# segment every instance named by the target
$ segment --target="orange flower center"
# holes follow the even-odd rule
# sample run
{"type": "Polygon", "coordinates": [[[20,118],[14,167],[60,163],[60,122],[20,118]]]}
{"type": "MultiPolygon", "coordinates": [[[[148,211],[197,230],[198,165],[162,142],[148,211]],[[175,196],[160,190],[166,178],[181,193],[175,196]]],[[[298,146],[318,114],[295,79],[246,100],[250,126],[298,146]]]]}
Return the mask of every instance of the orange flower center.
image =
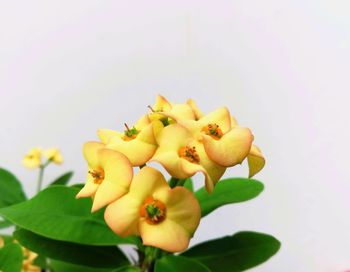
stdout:
{"type": "Polygon", "coordinates": [[[145,218],[147,223],[153,225],[161,223],[166,217],[166,208],[165,204],[158,200],[156,200],[151,196],[149,196],[144,202],[140,210],[140,216],[144,218],[145,218]]]}
{"type": "Polygon", "coordinates": [[[101,170],[97,170],[89,171],[87,172],[93,177],[95,185],[96,184],[101,184],[103,182],[104,178],[104,172],[101,168],[101,170]]]}
{"type": "Polygon", "coordinates": [[[187,160],[192,163],[197,163],[197,165],[200,161],[200,158],[196,150],[196,147],[194,146],[192,147],[188,146],[184,146],[186,147],[181,147],[178,152],[179,156],[187,160]]]}
{"type": "Polygon", "coordinates": [[[219,140],[223,135],[223,133],[219,126],[220,125],[214,124],[209,124],[201,129],[206,134],[210,136],[216,140],[219,140]]]}
{"type": "Polygon", "coordinates": [[[133,127],[130,129],[128,125],[125,122],[124,126],[125,124],[126,130],[124,132],[123,140],[126,141],[130,141],[136,138],[140,131],[139,131],[134,127],[133,127]]]}

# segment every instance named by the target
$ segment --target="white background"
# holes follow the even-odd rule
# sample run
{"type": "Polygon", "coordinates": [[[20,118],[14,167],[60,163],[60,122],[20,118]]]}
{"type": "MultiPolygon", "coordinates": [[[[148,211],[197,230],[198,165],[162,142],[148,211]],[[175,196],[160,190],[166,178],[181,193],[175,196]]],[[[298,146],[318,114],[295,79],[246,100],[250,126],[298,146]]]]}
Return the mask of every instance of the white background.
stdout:
{"type": "MultiPolygon", "coordinates": [[[[75,171],[74,181],[82,182],[87,168],[80,152],[84,141],[96,139],[96,128],[110,128],[121,129],[124,122],[132,123],[153,103],[156,94],[161,93],[174,102],[183,102],[191,96],[206,113],[222,105],[228,106],[241,125],[250,127],[255,134],[256,142],[262,149],[267,159],[266,168],[256,177],[265,183],[266,189],[260,197],[252,201],[218,210],[202,221],[193,243],[242,230],[255,230],[273,234],[283,242],[282,250],[267,263],[251,271],[328,272],[350,270],[350,219],[349,215],[350,165],[349,157],[350,75],[350,1],[275,1],[271,0],[225,1],[13,1],[0,0],[0,165],[15,172],[24,183],[29,196],[34,194],[36,173],[22,168],[21,161],[23,154],[33,146],[59,146],[65,158],[64,166],[51,166],[46,176],[47,182],[62,172],[71,169],[75,171]]],[[[247,175],[246,165],[227,171],[228,176],[247,175]]],[[[202,182],[198,176],[197,185],[202,182]]]]}

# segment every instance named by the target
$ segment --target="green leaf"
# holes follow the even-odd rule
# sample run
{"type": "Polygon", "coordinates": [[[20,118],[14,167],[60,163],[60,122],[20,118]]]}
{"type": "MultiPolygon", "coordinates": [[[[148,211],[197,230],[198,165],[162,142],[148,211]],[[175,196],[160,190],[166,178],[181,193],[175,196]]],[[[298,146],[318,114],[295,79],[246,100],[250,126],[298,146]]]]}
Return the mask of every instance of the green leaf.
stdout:
{"type": "Polygon", "coordinates": [[[77,265],[63,262],[55,260],[50,260],[50,266],[53,270],[55,272],[113,272],[114,270],[115,269],[105,268],[95,268],[84,266],[77,265]]]}
{"type": "Polygon", "coordinates": [[[204,187],[199,190],[195,193],[196,197],[200,203],[202,216],[203,217],[218,208],[224,205],[229,204],[241,202],[249,200],[259,195],[264,189],[264,185],[260,182],[256,180],[251,179],[239,178],[229,178],[218,182],[215,187],[213,193],[208,194],[204,187]]]}
{"type": "Polygon", "coordinates": [[[137,239],[133,237],[122,238],[113,233],[106,224],[103,218],[104,213],[103,209],[95,213],[91,214],[90,210],[92,205],[91,198],[75,199],[76,194],[78,193],[79,189],[71,187],[61,186],[50,186],[28,201],[15,205],[0,209],[0,215],[21,228],[28,230],[42,236],[56,240],[71,242],[89,245],[110,245],[136,243],[137,239]]]}
{"type": "Polygon", "coordinates": [[[53,181],[50,185],[50,186],[55,185],[64,185],[68,184],[68,183],[73,175],[73,172],[71,171],[69,172],[68,172],[60,176],[53,181]]]}
{"type": "Polygon", "coordinates": [[[236,272],[243,271],[258,265],[264,262],[274,255],[280,249],[280,242],[272,236],[265,234],[253,232],[240,232],[232,236],[229,236],[218,239],[205,242],[197,245],[191,248],[182,254],[184,256],[193,258],[199,261],[211,269],[216,272],[236,272]]]}
{"type": "Polygon", "coordinates": [[[26,200],[26,197],[23,191],[21,184],[15,176],[10,172],[2,168],[0,168],[0,208],[3,207],[9,206],[26,200]]]}
{"type": "Polygon", "coordinates": [[[47,268],[48,268],[47,262],[47,258],[43,255],[38,255],[33,261],[33,265],[37,266],[44,269],[47,268]]]}
{"type": "Polygon", "coordinates": [[[13,225],[10,221],[4,220],[0,220],[0,229],[8,228],[9,227],[13,225]]]}
{"type": "Polygon", "coordinates": [[[209,268],[197,261],[192,259],[180,256],[178,256],[168,255],[156,261],[155,270],[155,272],[177,272],[181,271],[202,272],[208,272],[212,271],[209,268]]]}
{"type": "Polygon", "coordinates": [[[14,238],[23,246],[40,255],[44,255],[49,258],[75,264],[94,267],[109,268],[114,268],[119,266],[128,264],[129,262],[123,253],[115,246],[95,246],[83,245],[69,242],[59,241],[47,238],[44,237],[23,229],[20,229],[14,232],[14,238]]]}
{"type": "Polygon", "coordinates": [[[0,250],[0,271],[5,272],[20,272],[22,268],[23,256],[22,250],[20,245],[12,243],[6,245],[1,249],[0,250]]]}
{"type": "Polygon", "coordinates": [[[183,186],[187,189],[192,192],[194,192],[194,188],[192,179],[191,178],[187,178],[185,181],[183,186]]]}

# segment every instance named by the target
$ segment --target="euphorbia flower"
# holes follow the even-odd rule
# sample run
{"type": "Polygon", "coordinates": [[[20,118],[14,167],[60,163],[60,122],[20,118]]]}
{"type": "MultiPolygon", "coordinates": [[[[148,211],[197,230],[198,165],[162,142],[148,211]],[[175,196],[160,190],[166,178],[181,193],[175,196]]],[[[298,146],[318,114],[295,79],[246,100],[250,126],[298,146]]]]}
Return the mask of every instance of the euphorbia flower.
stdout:
{"type": "Polygon", "coordinates": [[[77,195],[76,198],[87,197],[93,197],[93,201],[92,212],[93,212],[103,207],[121,197],[128,191],[133,175],[132,165],[125,155],[119,152],[105,148],[103,144],[96,142],[87,142],[83,148],[83,153],[88,165],[87,181],[85,185],[77,195]]]}
{"type": "Polygon", "coordinates": [[[129,193],[107,206],[105,213],[105,220],[108,226],[117,234],[122,236],[133,235],[141,235],[143,244],[156,247],[171,252],[177,252],[185,250],[188,246],[190,240],[198,226],[201,216],[199,203],[191,192],[183,187],[170,188],[163,176],[159,171],[153,168],[147,166],[142,168],[134,178],[131,184],[129,193]]]}
{"type": "Polygon", "coordinates": [[[175,123],[175,121],[173,120],[184,120],[188,119],[193,120],[195,119],[195,114],[190,105],[186,104],[173,104],[168,101],[165,97],[158,95],[155,103],[151,108],[150,106],[151,112],[148,116],[151,121],[158,120],[162,122],[164,126],[175,123]],[[170,115],[175,117],[176,119],[170,119],[162,113],[167,113],[170,115]]]}
{"type": "Polygon", "coordinates": [[[0,236],[0,250],[4,245],[5,244],[3,238],[0,236]]]}
{"type": "Polygon", "coordinates": [[[42,163],[42,152],[41,148],[32,148],[25,156],[22,161],[24,166],[28,168],[33,169],[40,167],[42,163]]]}
{"type": "Polygon", "coordinates": [[[205,184],[208,192],[212,192],[213,189],[217,181],[221,178],[224,173],[226,168],[217,164],[208,157],[201,142],[195,139],[190,131],[180,124],[175,124],[165,127],[160,133],[157,139],[159,146],[152,160],[161,163],[171,176],[181,179],[187,178],[192,176],[198,172],[202,172],[205,176],[205,184]]]}
{"type": "MultiPolygon", "coordinates": [[[[260,150],[256,145],[252,145],[248,155],[247,157],[249,169],[249,178],[253,177],[256,174],[261,171],[265,164],[265,160],[260,150]]],[[[193,100],[189,99],[187,102],[188,105],[190,105],[196,116],[196,120],[198,120],[204,117],[205,116],[200,110],[193,100]]],[[[231,115],[230,116],[231,129],[239,127],[238,126],[238,124],[235,118],[231,115]]]]}
{"type": "Polygon", "coordinates": [[[45,149],[44,154],[45,156],[48,160],[53,162],[57,164],[61,164],[63,162],[63,158],[61,153],[59,149],[57,148],[51,148],[46,150],[45,149]]]}
{"type": "Polygon", "coordinates": [[[216,163],[224,167],[230,167],[241,163],[248,155],[252,145],[253,137],[251,131],[247,128],[243,128],[235,125],[231,127],[231,122],[235,121],[233,120],[227,108],[223,107],[208,114],[196,121],[190,120],[179,120],[178,122],[189,130],[190,130],[194,137],[203,143],[204,148],[209,158],[216,163]]]}
{"type": "Polygon", "coordinates": [[[153,155],[157,149],[157,145],[154,134],[158,127],[163,125],[159,122],[150,122],[146,114],[132,127],[125,124],[126,128],[123,134],[119,132],[107,129],[98,129],[98,135],[102,143],[106,144],[108,148],[118,151],[124,154],[130,161],[134,166],[140,166],[145,164],[153,155]]]}

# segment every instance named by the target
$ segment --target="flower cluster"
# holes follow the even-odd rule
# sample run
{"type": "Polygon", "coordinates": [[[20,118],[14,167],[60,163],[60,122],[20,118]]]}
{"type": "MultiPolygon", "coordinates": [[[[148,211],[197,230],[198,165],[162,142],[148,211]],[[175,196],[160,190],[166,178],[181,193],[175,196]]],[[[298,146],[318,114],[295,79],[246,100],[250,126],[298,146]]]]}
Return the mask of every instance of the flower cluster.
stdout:
{"type": "Polygon", "coordinates": [[[62,164],[63,160],[63,158],[58,148],[51,148],[44,150],[42,148],[36,147],[29,150],[29,151],[24,157],[22,162],[24,166],[30,169],[40,168],[49,163],[52,162],[56,164],[62,164]],[[43,158],[45,158],[47,162],[43,162],[43,158]]]}
{"type": "Polygon", "coordinates": [[[146,165],[147,162],[159,162],[171,176],[173,180],[181,181],[194,175],[199,172],[205,176],[205,188],[210,194],[214,189],[215,185],[223,175],[227,168],[241,163],[247,158],[250,178],[263,168],[265,161],[263,156],[258,147],[252,145],[253,136],[250,130],[239,126],[226,107],[220,108],[206,115],[202,113],[193,100],[189,100],[184,104],[173,104],[163,97],[158,96],[154,105],[149,107],[150,111],[142,117],[132,127],[126,124],[123,132],[106,129],[97,130],[101,142],[87,142],[83,148],[83,153],[88,165],[87,180],[85,185],[76,197],[93,197],[92,212],[105,207],[105,220],[109,227],[117,234],[122,236],[133,235],[140,235],[144,245],[154,246],[170,252],[176,252],[185,250],[199,223],[201,217],[199,204],[193,193],[181,186],[172,187],[166,181],[161,172],[146,165]],[[135,176],[133,167],[140,167],[140,171],[135,176]]]}

